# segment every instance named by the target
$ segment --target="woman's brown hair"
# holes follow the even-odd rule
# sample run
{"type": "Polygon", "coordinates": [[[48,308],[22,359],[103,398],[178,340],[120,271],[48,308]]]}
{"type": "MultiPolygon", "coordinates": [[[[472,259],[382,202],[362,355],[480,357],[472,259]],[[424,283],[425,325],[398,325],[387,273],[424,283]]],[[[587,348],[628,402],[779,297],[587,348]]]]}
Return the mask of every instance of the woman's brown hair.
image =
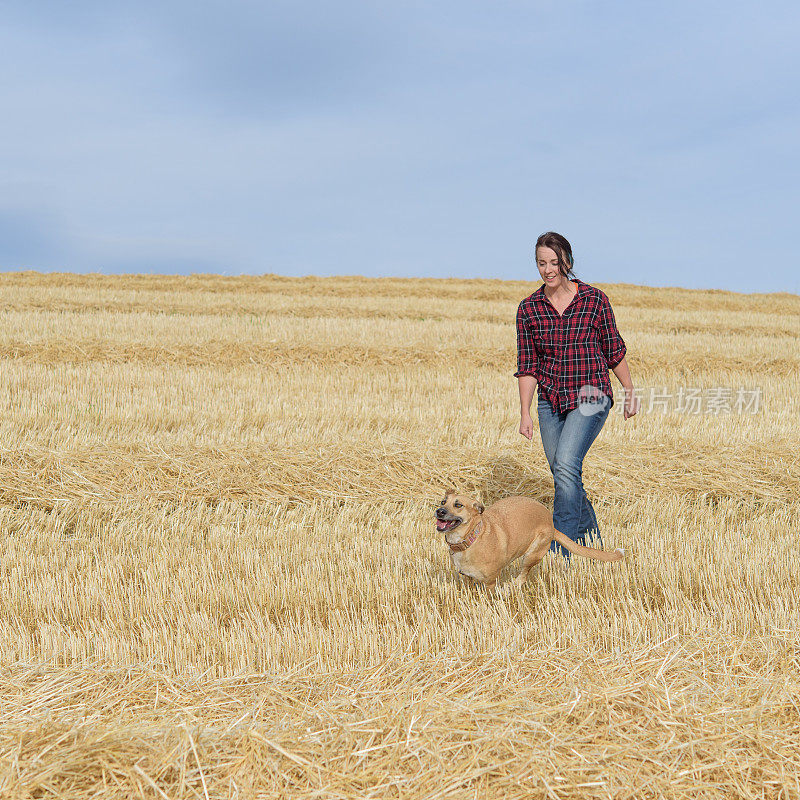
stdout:
{"type": "Polygon", "coordinates": [[[558,257],[560,273],[565,276],[573,277],[572,272],[574,262],[571,245],[565,237],[553,231],[548,231],[538,237],[535,248],[535,257],[539,247],[545,247],[553,250],[558,257]]]}

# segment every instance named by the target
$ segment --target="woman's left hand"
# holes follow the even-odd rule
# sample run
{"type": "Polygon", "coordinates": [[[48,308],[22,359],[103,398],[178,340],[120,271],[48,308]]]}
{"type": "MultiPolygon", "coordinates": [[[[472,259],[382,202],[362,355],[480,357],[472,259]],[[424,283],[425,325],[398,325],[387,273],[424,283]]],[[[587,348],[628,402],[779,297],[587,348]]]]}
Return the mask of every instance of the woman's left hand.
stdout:
{"type": "Polygon", "coordinates": [[[632,388],[630,391],[626,390],[625,395],[624,408],[623,412],[625,420],[635,415],[638,411],[640,407],[640,400],[636,395],[632,388]]]}

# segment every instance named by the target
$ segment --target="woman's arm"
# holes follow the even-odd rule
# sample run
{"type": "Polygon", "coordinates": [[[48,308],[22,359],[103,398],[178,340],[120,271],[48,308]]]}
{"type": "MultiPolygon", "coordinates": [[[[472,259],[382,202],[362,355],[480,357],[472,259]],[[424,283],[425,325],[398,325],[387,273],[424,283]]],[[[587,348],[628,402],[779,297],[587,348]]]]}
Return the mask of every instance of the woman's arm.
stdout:
{"type": "Polygon", "coordinates": [[[530,408],[537,383],[535,372],[537,361],[534,339],[531,331],[528,325],[522,303],[519,304],[516,320],[517,344],[517,370],[513,375],[518,378],[518,384],[520,399],[520,409],[521,419],[519,432],[531,440],[533,432],[533,426],[530,414],[530,408]]]}
{"type": "Polygon", "coordinates": [[[612,370],[625,390],[625,395],[623,408],[624,420],[636,414],[639,409],[639,398],[635,397],[634,393],[634,389],[630,373],[625,356],[612,370]]]}
{"type": "Polygon", "coordinates": [[[599,327],[601,339],[601,348],[606,358],[609,367],[614,373],[622,385],[625,391],[623,410],[624,420],[636,414],[638,410],[638,401],[633,392],[633,386],[629,368],[626,361],[627,347],[617,327],[613,311],[607,296],[601,292],[601,307],[599,317],[599,327]]]}
{"type": "Polygon", "coordinates": [[[521,415],[519,433],[530,440],[533,435],[533,423],[530,413],[530,408],[537,382],[535,376],[528,374],[518,375],[518,380],[520,399],[520,407],[521,415]]]}
{"type": "Polygon", "coordinates": [[[598,331],[600,339],[600,346],[609,368],[613,370],[618,378],[622,379],[615,369],[624,360],[627,350],[626,345],[617,327],[614,313],[607,295],[600,290],[600,308],[598,316],[598,331]]]}
{"type": "Polygon", "coordinates": [[[629,368],[625,357],[624,356],[620,362],[612,368],[612,370],[625,390],[629,392],[633,392],[633,386],[629,368]]]}
{"type": "Polygon", "coordinates": [[[522,417],[529,416],[532,401],[536,388],[537,382],[535,376],[527,374],[523,374],[518,377],[518,384],[520,399],[520,411],[522,417]]]}

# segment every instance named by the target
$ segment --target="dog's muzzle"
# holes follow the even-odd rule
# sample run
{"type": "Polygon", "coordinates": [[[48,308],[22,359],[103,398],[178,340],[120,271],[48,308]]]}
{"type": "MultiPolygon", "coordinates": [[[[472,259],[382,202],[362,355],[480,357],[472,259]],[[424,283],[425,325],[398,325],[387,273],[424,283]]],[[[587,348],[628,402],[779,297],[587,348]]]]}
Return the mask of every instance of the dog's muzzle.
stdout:
{"type": "Polygon", "coordinates": [[[451,514],[445,508],[439,508],[436,512],[436,523],[437,531],[440,532],[445,533],[459,526],[463,521],[462,519],[451,514]]]}

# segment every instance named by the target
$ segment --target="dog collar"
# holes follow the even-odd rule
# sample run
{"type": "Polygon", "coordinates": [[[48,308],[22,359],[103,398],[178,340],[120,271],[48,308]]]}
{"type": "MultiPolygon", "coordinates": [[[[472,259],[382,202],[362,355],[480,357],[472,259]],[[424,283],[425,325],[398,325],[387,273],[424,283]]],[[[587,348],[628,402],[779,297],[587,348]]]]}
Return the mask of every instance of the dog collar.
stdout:
{"type": "Polygon", "coordinates": [[[448,543],[450,550],[457,552],[466,550],[477,538],[482,528],[482,519],[472,532],[465,537],[458,544],[452,544],[448,543]]]}

